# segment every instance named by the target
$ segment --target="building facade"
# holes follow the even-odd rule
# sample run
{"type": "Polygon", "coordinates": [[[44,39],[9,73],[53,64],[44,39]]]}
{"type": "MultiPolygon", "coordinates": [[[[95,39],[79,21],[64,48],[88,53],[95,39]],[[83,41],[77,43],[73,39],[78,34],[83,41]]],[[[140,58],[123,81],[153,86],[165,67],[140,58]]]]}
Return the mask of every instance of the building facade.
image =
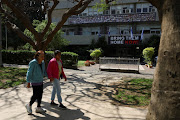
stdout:
{"type": "MultiPolygon", "coordinates": [[[[98,12],[98,9],[96,9],[92,6],[95,6],[96,2],[100,2],[100,0],[96,0],[89,5],[81,14],[75,16],[71,16],[64,25],[62,29],[64,33],[64,37],[69,41],[71,45],[85,46],[90,45],[93,39],[97,41],[100,36],[105,36],[107,42],[109,46],[113,46],[111,52],[107,55],[109,56],[130,57],[135,56],[135,57],[139,55],[141,51],[140,50],[142,44],[146,39],[155,34],[160,35],[161,31],[161,26],[159,20],[157,9],[145,0],[119,0],[114,4],[108,7],[108,9],[104,11],[98,12]]],[[[57,6],[53,14],[53,22],[57,22],[61,19],[62,13],[64,13],[67,9],[72,7],[73,3],[68,0],[61,0],[59,6],[57,6]]]]}

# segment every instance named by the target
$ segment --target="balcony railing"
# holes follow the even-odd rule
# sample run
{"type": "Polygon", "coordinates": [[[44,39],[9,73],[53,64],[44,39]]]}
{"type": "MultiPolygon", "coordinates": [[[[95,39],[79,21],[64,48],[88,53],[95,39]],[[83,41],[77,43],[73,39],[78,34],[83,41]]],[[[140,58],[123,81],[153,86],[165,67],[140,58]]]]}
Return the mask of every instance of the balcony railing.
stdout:
{"type": "Polygon", "coordinates": [[[149,21],[156,21],[156,13],[154,12],[152,13],[139,13],[127,14],[111,15],[106,15],[90,16],[85,16],[81,17],[75,16],[69,18],[68,20],[68,24],[76,24],[91,23],[102,23],[109,22],[107,23],[116,22],[134,22],[149,21]]]}

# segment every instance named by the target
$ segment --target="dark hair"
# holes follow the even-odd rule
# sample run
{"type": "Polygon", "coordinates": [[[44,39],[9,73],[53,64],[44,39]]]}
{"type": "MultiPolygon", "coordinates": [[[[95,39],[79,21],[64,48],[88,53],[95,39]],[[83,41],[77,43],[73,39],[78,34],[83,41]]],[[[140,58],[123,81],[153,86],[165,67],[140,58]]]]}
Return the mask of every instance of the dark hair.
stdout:
{"type": "Polygon", "coordinates": [[[58,53],[61,53],[61,51],[59,50],[55,50],[54,53],[55,57],[58,53]]]}
{"type": "Polygon", "coordinates": [[[39,56],[39,55],[44,51],[40,50],[36,52],[34,56],[34,60],[35,58],[37,60],[39,56]]]}

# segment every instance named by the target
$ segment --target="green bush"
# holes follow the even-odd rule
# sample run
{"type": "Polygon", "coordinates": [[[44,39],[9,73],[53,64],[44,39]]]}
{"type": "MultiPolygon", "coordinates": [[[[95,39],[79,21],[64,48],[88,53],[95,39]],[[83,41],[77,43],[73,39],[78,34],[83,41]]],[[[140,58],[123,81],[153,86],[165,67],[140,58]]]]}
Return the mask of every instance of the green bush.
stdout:
{"type": "Polygon", "coordinates": [[[154,49],[154,53],[153,57],[159,56],[158,55],[158,53],[160,41],[160,36],[158,35],[153,35],[149,38],[147,38],[144,42],[144,48],[148,47],[152,47],[156,49],[154,49]]]}
{"type": "Polygon", "coordinates": [[[35,51],[21,50],[16,51],[6,50],[2,50],[2,59],[3,63],[12,64],[27,64],[32,60],[35,53],[35,51]]]}
{"type": "Polygon", "coordinates": [[[23,46],[18,46],[18,48],[16,49],[21,50],[27,50],[32,51],[33,49],[33,47],[28,43],[27,43],[23,46]]]}
{"type": "Polygon", "coordinates": [[[99,56],[103,53],[102,52],[100,49],[96,49],[92,51],[90,55],[91,57],[95,59],[96,62],[98,62],[98,60],[99,56]]]}
{"type": "Polygon", "coordinates": [[[152,47],[148,47],[144,49],[143,52],[143,56],[145,60],[146,63],[150,65],[152,65],[153,56],[154,54],[154,49],[156,49],[152,47]]]}
{"type": "MultiPolygon", "coordinates": [[[[6,50],[2,50],[2,57],[3,63],[12,64],[28,64],[33,58],[36,51],[21,50],[15,51],[6,50]]],[[[68,68],[77,68],[78,60],[78,54],[71,52],[62,52],[61,58],[63,63],[63,67],[68,68]]],[[[54,52],[52,51],[45,51],[45,58],[47,61],[47,62],[54,57],[54,52]]]]}
{"type": "Polygon", "coordinates": [[[63,67],[68,68],[70,68],[77,69],[78,61],[78,54],[71,52],[62,52],[61,57],[63,63],[63,67]]]}

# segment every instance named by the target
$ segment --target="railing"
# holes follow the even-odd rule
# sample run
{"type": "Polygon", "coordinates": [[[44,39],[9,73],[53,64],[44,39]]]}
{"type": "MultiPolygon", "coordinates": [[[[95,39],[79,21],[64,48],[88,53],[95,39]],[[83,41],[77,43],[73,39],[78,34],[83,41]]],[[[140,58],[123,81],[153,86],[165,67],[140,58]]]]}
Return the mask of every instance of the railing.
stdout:
{"type": "Polygon", "coordinates": [[[106,15],[90,16],[85,16],[81,17],[75,16],[69,18],[68,20],[68,24],[76,24],[91,23],[97,23],[112,22],[133,22],[148,21],[156,21],[156,13],[154,12],[152,13],[138,13],[126,14],[110,15],[106,15]]]}
{"type": "Polygon", "coordinates": [[[139,72],[140,58],[128,58],[112,57],[100,57],[99,60],[99,69],[102,70],[118,70],[131,71],[135,71],[139,72]]]}

